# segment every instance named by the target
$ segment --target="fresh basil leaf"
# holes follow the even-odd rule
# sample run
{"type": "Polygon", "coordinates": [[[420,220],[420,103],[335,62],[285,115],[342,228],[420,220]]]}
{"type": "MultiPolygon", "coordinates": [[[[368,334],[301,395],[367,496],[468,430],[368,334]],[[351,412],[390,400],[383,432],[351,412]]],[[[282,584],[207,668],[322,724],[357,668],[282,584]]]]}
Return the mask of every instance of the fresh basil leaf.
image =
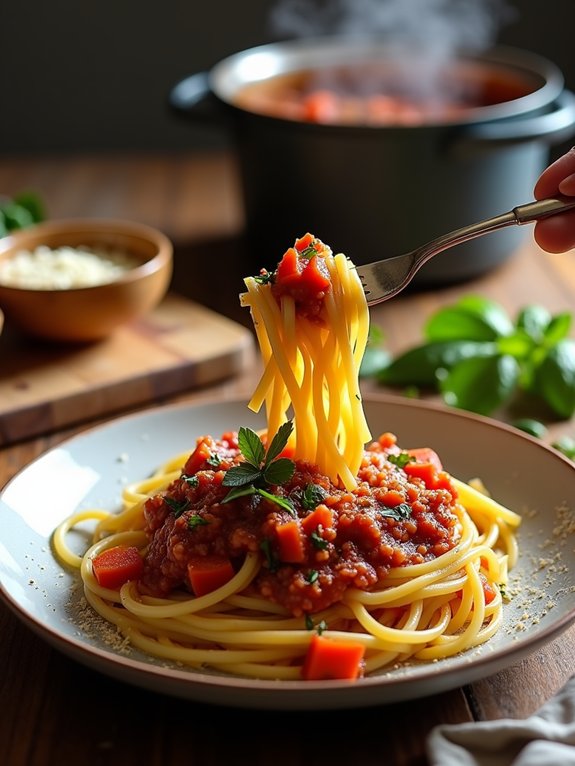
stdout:
{"type": "Polygon", "coordinates": [[[227,470],[221,483],[225,486],[242,486],[248,484],[253,483],[262,476],[262,471],[249,463],[243,462],[227,470]]]}
{"type": "Polygon", "coordinates": [[[553,316],[545,331],[545,342],[547,346],[552,346],[567,337],[572,323],[572,314],[568,312],[563,312],[553,316]]]}
{"type": "Polygon", "coordinates": [[[293,461],[287,458],[279,458],[266,466],[263,471],[263,478],[268,484],[275,485],[282,484],[288,481],[293,476],[295,469],[295,465],[293,461]]]}
{"type": "Polygon", "coordinates": [[[565,339],[558,342],[549,352],[536,371],[534,385],[535,389],[548,405],[561,417],[568,418],[572,416],[575,411],[575,341],[571,339],[565,339]]]}
{"type": "Polygon", "coordinates": [[[522,309],[517,316],[516,323],[517,328],[523,331],[537,343],[542,342],[547,328],[551,320],[551,314],[544,306],[532,305],[522,309]]]}
{"type": "Polygon", "coordinates": [[[199,486],[199,481],[198,477],[194,474],[195,475],[188,475],[183,473],[180,478],[183,481],[190,486],[194,488],[199,486]]]}
{"type": "Polygon", "coordinates": [[[529,434],[538,438],[544,438],[547,433],[547,427],[539,421],[529,418],[520,418],[512,421],[511,425],[529,434]]]}
{"type": "Polygon", "coordinates": [[[484,358],[472,358],[464,360],[453,368],[449,372],[441,382],[440,387],[444,401],[449,405],[481,414],[488,415],[504,403],[511,395],[519,379],[520,369],[518,362],[511,355],[498,355],[484,358]]]}
{"type": "Polygon", "coordinates": [[[416,386],[436,389],[438,382],[437,370],[442,369],[450,369],[465,358],[491,356],[497,352],[497,347],[494,342],[480,343],[472,341],[454,341],[452,342],[435,342],[419,346],[407,351],[394,359],[389,366],[379,372],[377,378],[379,382],[390,385],[409,386],[416,386]]]}
{"type": "Polygon", "coordinates": [[[9,202],[3,206],[4,223],[7,229],[11,231],[28,227],[34,224],[34,219],[30,212],[25,208],[13,202],[9,202]]]}
{"type": "Polygon", "coordinates": [[[312,584],[318,580],[319,576],[319,572],[313,569],[304,575],[306,581],[310,584],[312,584]]]}
{"type": "Polygon", "coordinates": [[[290,420],[282,424],[273,438],[265,456],[265,462],[267,466],[277,457],[278,457],[286,446],[293,429],[293,421],[290,420]]]}
{"type": "Polygon", "coordinates": [[[558,450],[567,457],[573,460],[575,459],[575,438],[568,436],[564,436],[555,442],[553,442],[551,446],[558,450]]]}
{"type": "Polygon", "coordinates": [[[496,341],[497,349],[499,354],[508,354],[514,356],[516,359],[525,360],[529,358],[537,347],[536,342],[525,330],[520,329],[507,336],[503,336],[496,341]]]}
{"type": "Polygon", "coordinates": [[[265,457],[265,448],[258,434],[251,429],[246,427],[240,427],[238,434],[238,443],[240,450],[247,462],[258,468],[258,470],[265,457]]]}
{"type": "Polygon", "coordinates": [[[425,336],[429,342],[436,342],[456,340],[467,340],[480,342],[495,340],[503,335],[513,333],[513,323],[504,310],[496,303],[480,296],[466,296],[452,306],[441,309],[429,318],[424,329],[425,336]]]}
{"type": "Polygon", "coordinates": [[[388,366],[391,361],[391,355],[387,350],[379,348],[366,346],[366,348],[360,365],[359,376],[363,378],[375,376],[379,371],[388,366]]]}
{"type": "Polygon", "coordinates": [[[368,334],[368,346],[376,346],[381,344],[385,341],[385,336],[383,331],[381,327],[375,323],[371,322],[369,327],[368,334]]]}
{"type": "Polygon", "coordinates": [[[13,197],[13,202],[20,207],[28,211],[33,223],[37,223],[43,221],[45,217],[45,211],[44,206],[39,196],[32,192],[25,191],[18,194],[13,197]]]}

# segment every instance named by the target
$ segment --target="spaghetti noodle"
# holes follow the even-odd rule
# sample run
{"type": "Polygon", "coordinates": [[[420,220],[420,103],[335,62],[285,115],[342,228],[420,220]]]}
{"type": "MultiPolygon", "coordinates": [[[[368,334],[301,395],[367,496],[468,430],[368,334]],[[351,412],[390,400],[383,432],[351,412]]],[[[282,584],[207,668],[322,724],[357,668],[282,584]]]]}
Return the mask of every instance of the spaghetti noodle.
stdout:
{"type": "Polygon", "coordinates": [[[371,673],[398,662],[439,660],[487,641],[501,624],[506,573],[518,558],[514,531],[519,523],[518,515],[445,472],[436,454],[430,449],[401,450],[394,435],[386,433],[371,442],[359,395],[357,373],[367,336],[366,301],[350,262],[307,234],[290,249],[274,273],[246,279],[247,292],[240,299],[252,312],[265,368],[249,407],[266,408],[267,428],[260,436],[249,429],[198,438],[192,454],[177,455],[153,475],[125,489],[121,512],[83,511],[66,520],[53,534],[57,557],[80,572],[87,601],[101,617],[116,625],[132,646],[154,656],[196,667],[266,679],[343,677],[342,671],[330,666],[317,675],[309,671],[310,648],[319,636],[337,646],[360,646],[362,660],[349,677],[371,673]],[[139,550],[142,570],[121,582],[101,579],[99,565],[107,551],[139,550]],[[69,531],[89,518],[95,523],[92,546],[82,555],[74,554],[68,543],[69,531]]]}

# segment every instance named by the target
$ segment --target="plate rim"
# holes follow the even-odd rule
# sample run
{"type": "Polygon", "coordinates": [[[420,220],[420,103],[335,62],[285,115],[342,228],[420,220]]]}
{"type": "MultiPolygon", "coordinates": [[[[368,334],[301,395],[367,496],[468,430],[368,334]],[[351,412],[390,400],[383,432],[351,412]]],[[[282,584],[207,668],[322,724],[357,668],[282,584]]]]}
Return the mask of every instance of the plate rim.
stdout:
{"type": "MultiPolygon", "coordinates": [[[[258,708],[271,705],[276,709],[304,709],[320,706],[324,709],[385,704],[428,696],[478,680],[498,671],[485,671],[499,658],[510,655],[512,659],[505,667],[515,664],[566,630],[575,620],[575,605],[542,629],[534,640],[519,640],[514,647],[476,654],[470,663],[465,664],[465,653],[461,653],[462,665],[441,667],[441,662],[417,665],[418,673],[415,679],[408,673],[394,676],[383,674],[364,677],[353,684],[339,680],[319,681],[254,679],[202,672],[191,668],[167,667],[124,655],[89,644],[83,637],[70,636],[34,616],[19,604],[5,589],[3,576],[0,570],[0,598],[20,621],[54,648],[77,661],[105,674],[138,686],[180,697],[221,704],[221,691],[231,692],[225,703],[240,707],[258,708]],[[381,693],[383,689],[396,691],[391,700],[381,693]],[[423,687],[416,693],[409,693],[414,683],[423,687]],[[276,694],[281,683],[281,700],[276,694]],[[465,680],[458,680],[464,670],[465,680]]],[[[247,407],[246,399],[239,397],[226,400],[210,397],[197,402],[170,402],[123,414],[85,428],[54,443],[20,469],[0,489],[0,502],[13,482],[18,481],[29,468],[57,449],[71,447],[97,433],[123,425],[161,416],[166,413],[192,412],[216,406],[230,408],[247,407]]],[[[363,396],[363,405],[387,405],[408,410],[430,411],[438,415],[481,424],[525,441],[575,472],[575,464],[555,448],[505,422],[433,401],[409,399],[392,394],[375,392],[363,396]]],[[[49,538],[50,556],[54,556],[49,538]]]]}

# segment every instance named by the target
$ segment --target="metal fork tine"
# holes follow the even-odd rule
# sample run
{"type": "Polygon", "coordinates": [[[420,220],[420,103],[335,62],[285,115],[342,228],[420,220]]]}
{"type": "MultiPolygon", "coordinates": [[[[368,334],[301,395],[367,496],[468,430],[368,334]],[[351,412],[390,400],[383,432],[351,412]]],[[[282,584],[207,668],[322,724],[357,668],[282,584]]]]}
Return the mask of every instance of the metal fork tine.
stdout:
{"type": "Polygon", "coordinates": [[[514,208],[508,212],[456,230],[441,236],[421,247],[408,253],[357,267],[357,272],[364,288],[368,305],[372,306],[394,296],[406,287],[421,267],[432,257],[449,248],[483,235],[514,224],[519,225],[535,222],[543,218],[575,208],[575,197],[566,197],[558,195],[554,198],[549,198],[528,203],[514,208]]]}

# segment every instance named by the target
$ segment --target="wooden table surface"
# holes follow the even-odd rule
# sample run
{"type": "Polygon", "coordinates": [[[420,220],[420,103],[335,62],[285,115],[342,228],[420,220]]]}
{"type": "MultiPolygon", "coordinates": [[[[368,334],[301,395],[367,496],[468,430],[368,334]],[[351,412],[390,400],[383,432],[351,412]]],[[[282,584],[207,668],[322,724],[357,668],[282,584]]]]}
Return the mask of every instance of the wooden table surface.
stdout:
{"type": "MultiPolygon", "coordinates": [[[[565,683],[575,670],[575,627],[527,659],[487,679],[428,699],[354,711],[283,713],[218,708],[161,695],[130,686],[86,668],[44,643],[0,602],[0,763],[9,766],[43,766],[76,763],[97,766],[210,766],[247,763],[289,766],[355,763],[364,766],[387,764],[426,765],[424,745],[428,733],[435,724],[530,715],[565,683]],[[343,736],[330,737],[338,729],[343,736]]],[[[174,241],[176,258],[173,290],[247,325],[251,322],[237,303],[238,286],[246,272],[243,223],[234,164],[225,153],[176,155],[5,158],[0,163],[0,193],[11,195],[30,188],[42,195],[50,218],[73,216],[121,217],[139,220],[162,229],[174,241]]],[[[385,330],[388,348],[394,352],[420,341],[422,323],[436,308],[472,291],[493,298],[513,313],[526,304],[538,303],[554,311],[575,309],[575,254],[552,256],[540,252],[529,239],[502,267],[471,282],[432,290],[412,291],[374,309],[372,319],[385,330]]],[[[0,451],[0,488],[33,458],[82,428],[85,424],[8,446],[0,451]]],[[[183,401],[247,399],[257,379],[257,365],[237,377],[171,398],[183,401]]],[[[551,424],[549,441],[563,434],[575,435],[574,422],[551,424]]]]}

